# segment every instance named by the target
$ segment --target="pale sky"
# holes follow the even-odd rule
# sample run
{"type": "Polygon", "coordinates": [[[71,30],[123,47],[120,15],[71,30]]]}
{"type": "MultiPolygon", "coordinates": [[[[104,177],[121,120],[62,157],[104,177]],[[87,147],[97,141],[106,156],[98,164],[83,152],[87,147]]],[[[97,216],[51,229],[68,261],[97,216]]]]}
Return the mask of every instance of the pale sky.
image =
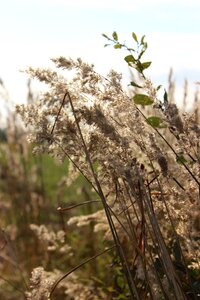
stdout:
{"type": "Polygon", "coordinates": [[[131,32],[133,31],[140,37],[145,34],[149,46],[147,52],[147,59],[153,62],[148,74],[156,84],[167,84],[167,78],[170,67],[173,67],[177,86],[177,97],[182,98],[184,78],[188,78],[190,90],[191,99],[196,88],[195,82],[200,80],[200,0],[99,0],[0,0],[0,75],[8,89],[12,100],[16,103],[23,103],[26,98],[26,87],[27,75],[18,72],[30,66],[44,67],[52,65],[49,58],[61,55],[74,58],[80,57],[95,65],[97,70],[104,75],[111,68],[124,73],[126,77],[128,73],[126,64],[123,60],[125,54],[111,47],[103,48],[106,41],[100,34],[104,33],[111,35],[113,31],[117,31],[120,39],[132,43],[131,32]]]}

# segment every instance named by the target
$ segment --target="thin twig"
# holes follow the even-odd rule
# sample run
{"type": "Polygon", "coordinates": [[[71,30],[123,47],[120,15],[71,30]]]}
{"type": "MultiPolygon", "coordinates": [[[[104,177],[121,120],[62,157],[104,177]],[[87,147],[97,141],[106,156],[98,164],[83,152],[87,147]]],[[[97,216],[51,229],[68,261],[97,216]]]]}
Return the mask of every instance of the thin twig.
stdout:
{"type": "Polygon", "coordinates": [[[55,283],[51,290],[49,297],[51,297],[56,288],[60,282],[70,275],[72,273],[86,264],[91,261],[95,259],[100,256],[116,247],[116,245],[114,245],[97,254],[87,259],[75,267],[65,274],[55,282],[55,283]]]}
{"type": "Polygon", "coordinates": [[[62,109],[65,103],[65,100],[68,93],[66,92],[61,103],[59,110],[56,116],[56,118],[51,131],[51,136],[53,133],[57,122],[62,109]]]}
{"type": "Polygon", "coordinates": [[[59,212],[63,212],[68,211],[72,209],[76,208],[80,206],[93,203],[98,203],[102,201],[99,200],[90,200],[92,201],[87,201],[76,204],[65,208],[58,207],[57,209],[59,212]]]}

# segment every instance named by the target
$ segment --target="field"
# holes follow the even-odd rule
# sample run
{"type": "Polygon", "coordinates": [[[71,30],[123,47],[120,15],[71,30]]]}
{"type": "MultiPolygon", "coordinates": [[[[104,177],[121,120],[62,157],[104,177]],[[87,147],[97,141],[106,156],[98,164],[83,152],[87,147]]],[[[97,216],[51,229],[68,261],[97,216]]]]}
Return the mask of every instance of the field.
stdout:
{"type": "Polygon", "coordinates": [[[0,204],[1,208],[0,235],[0,298],[10,300],[26,299],[30,300],[61,299],[71,300],[124,299],[198,299],[200,295],[200,178],[200,150],[199,99],[196,93],[193,109],[189,114],[184,111],[186,103],[186,89],[182,108],[178,108],[173,99],[173,82],[169,81],[169,88],[163,91],[163,99],[159,100],[157,94],[161,87],[154,87],[153,83],[145,76],[145,71],[152,63],[140,61],[147,47],[143,36],[139,42],[136,35],[131,33],[139,49],[137,58],[134,51],[118,41],[117,32],[110,37],[103,35],[117,49],[124,48],[130,52],[125,58],[126,64],[136,72],[138,77],[131,79],[129,92],[125,91],[121,84],[121,75],[111,71],[106,78],[96,73],[93,67],[80,59],[74,60],[61,57],[54,59],[55,70],[29,69],[28,75],[48,84],[49,90],[39,99],[35,99],[30,89],[27,105],[17,106],[15,114],[11,114],[5,130],[1,129],[0,158],[0,204]]]}

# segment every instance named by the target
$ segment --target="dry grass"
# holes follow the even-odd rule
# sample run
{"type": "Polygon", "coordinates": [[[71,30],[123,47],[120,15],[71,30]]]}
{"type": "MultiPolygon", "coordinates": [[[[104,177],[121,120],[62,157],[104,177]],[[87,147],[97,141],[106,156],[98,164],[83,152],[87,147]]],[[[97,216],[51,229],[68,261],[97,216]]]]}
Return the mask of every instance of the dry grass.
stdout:
{"type": "MultiPolygon", "coordinates": [[[[182,113],[170,99],[163,102],[158,99],[157,90],[143,72],[141,77],[142,91],[151,101],[147,109],[135,103],[139,100],[128,95],[121,86],[121,76],[112,70],[105,78],[96,73],[93,66],[86,64],[80,59],[74,60],[61,57],[53,60],[55,64],[55,70],[29,69],[28,73],[49,85],[49,90],[41,99],[26,106],[16,107],[31,132],[29,138],[34,147],[34,153],[48,153],[63,163],[66,158],[69,162],[69,177],[60,186],[71,185],[80,173],[87,181],[92,190],[83,188],[79,196],[80,201],[70,204],[58,203],[61,225],[52,227],[44,225],[37,219],[33,220],[34,210],[29,211],[26,222],[36,234],[43,248],[35,247],[31,256],[37,257],[34,251],[42,249],[43,260],[38,268],[34,267],[29,288],[26,292],[26,297],[31,300],[54,298],[61,299],[198,299],[200,292],[199,244],[200,216],[200,129],[198,121],[199,115],[197,100],[192,114],[182,113]],[[72,249],[65,235],[77,227],[79,231],[75,239],[78,248],[72,249]],[[82,256],[75,256],[82,242],[89,251],[82,250],[82,256]],[[78,216],[73,215],[81,206],[86,211],[80,210],[78,216]],[[67,80],[67,76],[71,71],[74,75],[72,79],[67,80]],[[63,74],[56,72],[56,68],[63,68],[63,74]],[[49,251],[54,251],[54,256],[49,256],[49,251]],[[80,272],[82,266],[86,272],[80,272]],[[64,259],[59,258],[61,252],[64,259]],[[74,273],[77,269],[79,276],[74,273]],[[94,261],[98,258],[98,264],[94,261]]],[[[27,216],[26,203],[32,202],[31,190],[34,184],[28,185],[26,169],[24,166],[22,186],[27,188],[27,198],[23,200],[23,216],[27,216]]],[[[16,213],[17,206],[13,212],[15,217],[20,217],[16,213]]]]}

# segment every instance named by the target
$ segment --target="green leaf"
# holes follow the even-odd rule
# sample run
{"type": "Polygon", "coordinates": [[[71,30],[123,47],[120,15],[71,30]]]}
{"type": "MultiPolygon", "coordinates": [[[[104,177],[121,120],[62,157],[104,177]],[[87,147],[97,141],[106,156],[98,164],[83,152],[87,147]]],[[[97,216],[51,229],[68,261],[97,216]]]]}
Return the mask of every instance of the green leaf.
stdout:
{"type": "Polygon", "coordinates": [[[144,94],[136,94],[133,98],[135,104],[146,105],[150,105],[154,102],[152,98],[144,94]]]}
{"type": "Polygon", "coordinates": [[[142,55],[145,53],[146,49],[143,49],[140,53],[138,57],[138,60],[141,59],[142,55]]]}
{"type": "Polygon", "coordinates": [[[143,87],[139,85],[132,81],[131,80],[130,85],[138,88],[142,88],[143,87]]]}
{"type": "Polygon", "coordinates": [[[141,62],[139,61],[137,61],[136,67],[135,67],[138,72],[142,74],[143,74],[143,67],[141,62]]]}
{"type": "Polygon", "coordinates": [[[118,43],[114,45],[114,48],[117,49],[121,49],[122,45],[118,43]]]}
{"type": "Polygon", "coordinates": [[[164,101],[164,105],[167,106],[168,102],[168,94],[166,90],[165,89],[164,97],[163,95],[164,101]]]}
{"type": "Polygon", "coordinates": [[[177,163],[182,164],[186,163],[187,161],[183,155],[177,155],[176,160],[177,163]]]}
{"type": "Polygon", "coordinates": [[[133,32],[132,31],[132,36],[134,40],[138,43],[137,35],[133,32]]]}
{"type": "Polygon", "coordinates": [[[102,36],[108,39],[109,39],[107,35],[106,34],[102,34],[102,36]]]}
{"type": "Polygon", "coordinates": [[[147,42],[144,42],[143,44],[143,48],[146,50],[148,46],[147,42]]]}
{"type": "Polygon", "coordinates": [[[144,43],[145,35],[143,35],[140,42],[142,46],[144,43]]]}
{"type": "Polygon", "coordinates": [[[110,46],[112,44],[105,44],[104,47],[110,46]]]}
{"type": "Polygon", "coordinates": [[[129,55],[125,57],[124,60],[128,63],[135,63],[135,59],[134,59],[133,55],[129,55]]]}
{"type": "Polygon", "coordinates": [[[159,89],[163,86],[162,85],[158,85],[160,86],[157,86],[156,90],[159,91],[157,90],[161,90],[159,89]]]}
{"type": "Polygon", "coordinates": [[[114,31],[112,35],[113,39],[116,41],[118,41],[118,36],[116,32],[114,31]]]}
{"type": "Polygon", "coordinates": [[[159,128],[162,123],[162,121],[159,117],[153,116],[148,118],[147,118],[146,122],[152,126],[158,128],[159,128]]]}
{"type": "Polygon", "coordinates": [[[142,66],[142,68],[143,70],[148,68],[151,64],[153,62],[145,62],[141,64],[142,66]]]}

